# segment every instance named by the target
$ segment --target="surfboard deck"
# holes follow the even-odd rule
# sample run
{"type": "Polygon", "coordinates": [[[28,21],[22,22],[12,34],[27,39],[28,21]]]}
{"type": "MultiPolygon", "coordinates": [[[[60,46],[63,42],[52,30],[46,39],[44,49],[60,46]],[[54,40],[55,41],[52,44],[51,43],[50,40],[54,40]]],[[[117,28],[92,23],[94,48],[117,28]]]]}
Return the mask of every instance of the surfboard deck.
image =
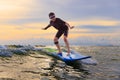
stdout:
{"type": "Polygon", "coordinates": [[[75,61],[79,61],[80,63],[92,65],[96,65],[97,63],[97,61],[92,59],[91,56],[87,56],[83,55],[82,54],[77,52],[73,50],[71,50],[71,52],[69,56],[67,56],[67,52],[65,51],[62,52],[62,56],[58,55],[57,52],[58,52],[57,49],[51,48],[43,48],[43,51],[46,52],[50,55],[56,57],[60,59],[66,63],[72,62],[75,61]]]}
{"type": "Polygon", "coordinates": [[[78,56],[74,54],[69,53],[71,54],[68,56],[67,57],[67,52],[62,52],[62,56],[58,55],[57,53],[53,53],[54,56],[57,56],[62,60],[67,63],[68,62],[80,60],[84,59],[91,58],[91,56],[85,56],[81,57],[83,56],[78,56]]]}

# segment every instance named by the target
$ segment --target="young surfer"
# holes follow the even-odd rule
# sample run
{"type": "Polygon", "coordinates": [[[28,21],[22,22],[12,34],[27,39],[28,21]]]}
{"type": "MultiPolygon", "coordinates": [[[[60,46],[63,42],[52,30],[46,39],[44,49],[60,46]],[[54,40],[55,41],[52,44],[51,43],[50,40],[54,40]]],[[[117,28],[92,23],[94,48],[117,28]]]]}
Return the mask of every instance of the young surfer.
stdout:
{"type": "Polygon", "coordinates": [[[58,55],[62,56],[62,52],[59,44],[59,41],[58,41],[61,36],[64,35],[64,41],[66,45],[68,52],[67,51],[68,54],[66,55],[69,55],[70,51],[69,43],[67,39],[69,28],[71,29],[75,27],[74,26],[70,26],[67,22],[64,21],[59,18],[56,18],[55,14],[52,12],[50,12],[49,15],[50,21],[49,25],[42,29],[45,30],[52,26],[56,29],[58,30],[54,38],[54,43],[56,46],[59,52],[58,51],[58,55]]]}

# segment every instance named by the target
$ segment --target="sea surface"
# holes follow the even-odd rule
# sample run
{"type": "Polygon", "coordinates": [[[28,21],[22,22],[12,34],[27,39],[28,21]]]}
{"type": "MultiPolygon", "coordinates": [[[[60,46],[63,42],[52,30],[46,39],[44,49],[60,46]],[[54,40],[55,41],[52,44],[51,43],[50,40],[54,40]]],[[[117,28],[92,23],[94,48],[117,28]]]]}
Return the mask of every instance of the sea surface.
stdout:
{"type": "MultiPolygon", "coordinates": [[[[120,80],[120,47],[118,46],[72,46],[71,49],[73,49],[84,55],[88,55],[92,56],[92,58],[98,61],[98,64],[96,65],[74,64],[70,65],[66,65],[64,62],[57,59],[51,56],[46,55],[44,52],[38,51],[29,51],[24,54],[16,53],[11,57],[0,57],[0,80],[120,80]]],[[[65,48],[64,46],[63,48],[65,48]]]]}

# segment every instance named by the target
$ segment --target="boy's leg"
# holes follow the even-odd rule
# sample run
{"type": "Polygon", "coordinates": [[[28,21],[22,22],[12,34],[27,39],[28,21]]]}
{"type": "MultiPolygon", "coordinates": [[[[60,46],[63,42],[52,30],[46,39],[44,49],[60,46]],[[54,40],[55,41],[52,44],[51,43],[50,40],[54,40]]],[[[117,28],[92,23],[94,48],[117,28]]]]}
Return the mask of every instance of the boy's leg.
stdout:
{"type": "Polygon", "coordinates": [[[55,44],[60,54],[61,53],[62,53],[58,40],[61,36],[63,33],[63,31],[58,31],[55,36],[54,40],[54,44],[55,44]]]}
{"type": "Polygon", "coordinates": [[[66,55],[69,55],[70,51],[69,43],[67,39],[68,34],[68,30],[64,31],[64,41],[68,51],[68,54],[66,55]]]}
{"type": "Polygon", "coordinates": [[[68,52],[67,56],[68,54],[69,56],[70,50],[69,43],[66,36],[64,36],[64,41],[66,45],[68,52]]]}
{"type": "Polygon", "coordinates": [[[58,39],[56,36],[54,39],[54,43],[56,46],[60,54],[62,52],[59,44],[58,39]]]}

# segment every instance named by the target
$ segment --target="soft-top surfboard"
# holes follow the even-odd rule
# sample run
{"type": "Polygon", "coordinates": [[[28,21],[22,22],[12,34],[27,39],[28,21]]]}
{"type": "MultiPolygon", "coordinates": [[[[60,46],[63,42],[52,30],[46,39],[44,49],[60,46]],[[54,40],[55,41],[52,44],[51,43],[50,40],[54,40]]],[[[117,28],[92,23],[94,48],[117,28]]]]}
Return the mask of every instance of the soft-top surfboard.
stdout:
{"type": "MultiPolygon", "coordinates": [[[[80,63],[91,65],[97,65],[99,63],[94,59],[91,58],[93,57],[89,58],[78,60],[80,63]]],[[[86,56],[82,54],[73,50],[72,49],[71,53],[76,55],[79,56],[84,57],[86,56]]]]}
{"type": "Polygon", "coordinates": [[[79,53],[75,51],[71,50],[71,52],[69,56],[67,56],[67,52],[65,51],[62,52],[62,56],[58,55],[57,52],[58,52],[57,49],[53,48],[43,48],[42,50],[48,54],[52,56],[56,57],[60,59],[66,63],[72,62],[75,61],[79,61],[81,63],[85,64],[96,65],[97,63],[98,62],[94,60],[90,57],[92,56],[86,56],[79,53]]]}

